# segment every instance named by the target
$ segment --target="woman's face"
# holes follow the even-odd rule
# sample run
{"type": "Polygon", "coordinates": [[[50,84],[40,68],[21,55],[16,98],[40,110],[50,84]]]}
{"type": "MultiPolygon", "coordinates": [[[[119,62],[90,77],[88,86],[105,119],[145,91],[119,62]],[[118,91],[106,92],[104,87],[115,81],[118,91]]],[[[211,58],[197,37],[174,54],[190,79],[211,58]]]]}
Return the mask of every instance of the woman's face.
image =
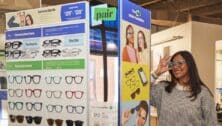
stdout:
{"type": "Polygon", "coordinates": [[[147,114],[145,110],[146,109],[140,108],[137,114],[136,122],[136,126],[144,126],[146,122],[146,114],[147,114]]]}
{"type": "Polygon", "coordinates": [[[32,24],[31,20],[29,16],[26,16],[25,20],[27,25],[32,25],[32,24]]]}
{"type": "Polygon", "coordinates": [[[143,50],[144,46],[144,42],[145,42],[143,34],[140,32],[138,34],[138,46],[142,48],[143,50]]]}
{"type": "Polygon", "coordinates": [[[134,31],[132,27],[129,27],[127,31],[127,38],[129,43],[134,44],[134,31]]]}
{"type": "Polygon", "coordinates": [[[172,71],[174,75],[179,81],[182,80],[188,81],[189,79],[188,66],[184,58],[180,55],[176,55],[173,60],[173,62],[172,71]]]}

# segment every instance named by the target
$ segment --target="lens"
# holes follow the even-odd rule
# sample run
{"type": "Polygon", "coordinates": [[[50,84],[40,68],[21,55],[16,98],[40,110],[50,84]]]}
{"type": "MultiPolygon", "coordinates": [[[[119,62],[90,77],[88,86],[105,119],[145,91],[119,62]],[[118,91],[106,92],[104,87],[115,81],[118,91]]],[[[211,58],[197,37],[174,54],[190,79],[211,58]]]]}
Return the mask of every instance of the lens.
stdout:
{"type": "Polygon", "coordinates": [[[54,97],[57,98],[61,98],[62,92],[63,91],[54,91],[53,94],[54,92],[54,97]]]}
{"type": "Polygon", "coordinates": [[[76,84],[80,84],[82,82],[83,78],[83,76],[75,76],[74,79],[76,84]]]}
{"type": "Polygon", "coordinates": [[[73,81],[72,76],[66,76],[65,79],[67,84],[71,84],[73,81]]]}
{"type": "Polygon", "coordinates": [[[139,94],[140,94],[140,88],[137,88],[136,93],[139,94]]]}
{"type": "Polygon", "coordinates": [[[23,76],[19,75],[17,75],[13,77],[17,84],[21,84],[23,80],[23,76]]]}
{"type": "Polygon", "coordinates": [[[52,119],[47,119],[47,122],[49,126],[53,126],[54,122],[54,120],[52,119]]]}
{"type": "Polygon", "coordinates": [[[62,126],[63,120],[59,119],[56,119],[55,122],[57,126],[62,126]]]}
{"type": "Polygon", "coordinates": [[[131,98],[134,99],[135,99],[135,93],[134,91],[131,95],[131,98]]]}
{"type": "Polygon", "coordinates": [[[55,105],[55,111],[59,113],[62,112],[63,106],[61,105],[55,105]]]}
{"type": "Polygon", "coordinates": [[[15,115],[9,115],[10,121],[14,123],[16,118],[15,115]]]}
{"type": "Polygon", "coordinates": [[[73,121],[71,120],[66,120],[66,122],[67,126],[73,126],[73,121]]]}
{"type": "Polygon", "coordinates": [[[83,106],[75,106],[76,113],[81,114],[83,113],[85,107],[83,106]]]}
{"type": "Polygon", "coordinates": [[[17,115],[16,118],[18,123],[22,123],[24,119],[24,116],[20,115],[17,115]]]}
{"type": "Polygon", "coordinates": [[[42,117],[38,116],[36,116],[34,117],[34,121],[36,124],[40,124],[42,119],[42,117]]]}
{"type": "Polygon", "coordinates": [[[35,102],[34,104],[34,108],[37,112],[38,111],[42,110],[42,103],[40,102],[35,102]]]}
{"type": "Polygon", "coordinates": [[[62,79],[62,77],[56,76],[53,77],[53,82],[56,84],[60,84],[60,83],[62,79]]]}
{"type": "Polygon", "coordinates": [[[8,49],[10,49],[11,45],[11,42],[6,42],[5,44],[5,48],[8,49]]]}
{"type": "Polygon", "coordinates": [[[36,98],[41,96],[41,91],[43,90],[39,89],[34,89],[33,91],[34,95],[36,98]]]}
{"type": "Polygon", "coordinates": [[[53,97],[52,96],[52,91],[48,91],[47,89],[46,94],[46,96],[49,98],[53,97]]]}
{"type": "Polygon", "coordinates": [[[50,42],[49,40],[45,40],[44,42],[43,40],[43,45],[41,46],[49,46],[50,42]]]}
{"type": "Polygon", "coordinates": [[[33,120],[32,116],[27,116],[25,117],[28,124],[31,124],[33,120]]]}
{"type": "Polygon", "coordinates": [[[83,125],[83,121],[79,120],[75,120],[77,121],[73,121],[75,122],[75,126],[82,126],[83,125]]]}
{"type": "Polygon", "coordinates": [[[19,41],[15,41],[11,44],[13,49],[18,49],[22,44],[23,43],[19,41]]]}

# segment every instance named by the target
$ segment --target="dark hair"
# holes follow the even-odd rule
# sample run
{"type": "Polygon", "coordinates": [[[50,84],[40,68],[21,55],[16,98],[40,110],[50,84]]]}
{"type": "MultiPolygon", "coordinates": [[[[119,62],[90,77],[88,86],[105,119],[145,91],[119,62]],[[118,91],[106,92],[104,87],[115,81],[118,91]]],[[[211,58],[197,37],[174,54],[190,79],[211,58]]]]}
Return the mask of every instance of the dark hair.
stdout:
{"type": "Polygon", "coordinates": [[[25,17],[25,25],[28,26],[30,24],[27,24],[26,19],[26,17],[30,17],[29,18],[31,22],[32,25],[33,23],[33,19],[31,15],[29,14],[28,13],[25,17]]]}
{"type": "Polygon", "coordinates": [[[138,47],[138,51],[141,52],[142,50],[141,46],[140,48],[139,45],[139,36],[138,38],[139,34],[140,33],[141,33],[144,39],[144,49],[148,48],[147,47],[147,45],[145,35],[143,31],[139,31],[137,35],[137,39],[138,47]]]}
{"type": "MultiPolygon", "coordinates": [[[[127,30],[128,32],[129,28],[132,28],[133,29],[132,25],[129,24],[126,28],[126,46],[127,44],[128,46],[129,42],[127,38],[128,33],[127,30]]],[[[133,46],[134,48],[134,45],[133,46]]]]}
{"type": "Polygon", "coordinates": [[[140,108],[143,108],[145,110],[146,114],[146,120],[147,118],[149,109],[148,104],[146,101],[142,100],[142,102],[141,100],[139,104],[136,108],[136,111],[139,111],[140,108]]]}
{"type": "MultiPolygon", "coordinates": [[[[178,55],[182,56],[184,59],[188,67],[188,73],[190,78],[189,81],[190,86],[191,90],[191,95],[187,97],[192,98],[191,101],[194,101],[197,97],[197,96],[201,91],[201,86],[203,86],[207,88],[211,94],[212,94],[209,89],[203,82],[200,77],[198,71],[195,61],[191,53],[187,51],[181,51],[177,52],[172,56],[171,60],[172,62],[174,58],[178,55]]],[[[169,94],[176,85],[176,82],[178,79],[177,80],[173,73],[171,69],[169,72],[171,76],[171,80],[168,85],[168,86],[165,87],[165,89],[169,94]]]]}

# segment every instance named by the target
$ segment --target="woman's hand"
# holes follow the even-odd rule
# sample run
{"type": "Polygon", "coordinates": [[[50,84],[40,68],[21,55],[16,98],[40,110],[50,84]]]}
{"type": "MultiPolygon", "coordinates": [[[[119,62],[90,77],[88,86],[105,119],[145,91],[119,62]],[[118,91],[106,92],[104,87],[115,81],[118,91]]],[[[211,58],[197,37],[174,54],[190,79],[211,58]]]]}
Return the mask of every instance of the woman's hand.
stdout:
{"type": "Polygon", "coordinates": [[[169,67],[168,69],[168,64],[171,58],[170,56],[164,56],[162,59],[160,56],[160,59],[157,69],[154,71],[157,76],[159,76],[169,70],[171,69],[169,67]]]}

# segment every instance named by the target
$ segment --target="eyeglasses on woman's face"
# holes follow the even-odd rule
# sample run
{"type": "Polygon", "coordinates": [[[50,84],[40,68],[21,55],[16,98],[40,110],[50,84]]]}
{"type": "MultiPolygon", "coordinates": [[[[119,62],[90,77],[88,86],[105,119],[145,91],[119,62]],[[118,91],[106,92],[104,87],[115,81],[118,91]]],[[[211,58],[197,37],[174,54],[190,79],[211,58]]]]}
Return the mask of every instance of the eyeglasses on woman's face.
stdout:
{"type": "Polygon", "coordinates": [[[185,62],[186,64],[185,60],[181,60],[179,61],[173,61],[168,63],[168,67],[171,68],[176,67],[174,66],[179,66],[179,67],[183,65],[185,62]]]}

